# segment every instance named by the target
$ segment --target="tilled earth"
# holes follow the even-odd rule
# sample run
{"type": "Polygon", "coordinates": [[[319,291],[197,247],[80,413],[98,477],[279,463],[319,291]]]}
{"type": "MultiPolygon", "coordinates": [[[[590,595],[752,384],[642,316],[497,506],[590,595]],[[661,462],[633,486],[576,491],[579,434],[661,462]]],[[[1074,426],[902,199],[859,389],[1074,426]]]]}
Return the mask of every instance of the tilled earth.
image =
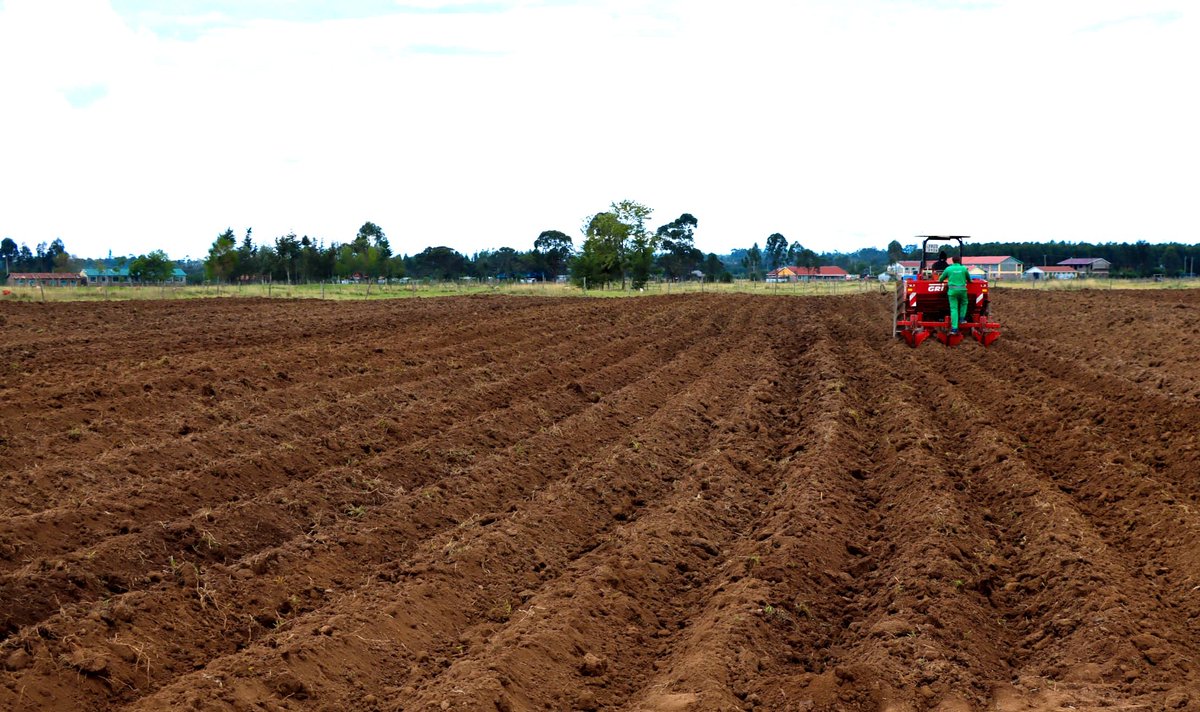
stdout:
{"type": "Polygon", "coordinates": [[[890,338],[890,295],[812,298],[695,295],[621,300],[478,298],[351,303],[228,300],[105,304],[0,305],[0,710],[916,710],[1200,709],[1200,291],[999,292],[994,296],[1004,335],[994,347],[924,345],[915,351],[890,338]]]}

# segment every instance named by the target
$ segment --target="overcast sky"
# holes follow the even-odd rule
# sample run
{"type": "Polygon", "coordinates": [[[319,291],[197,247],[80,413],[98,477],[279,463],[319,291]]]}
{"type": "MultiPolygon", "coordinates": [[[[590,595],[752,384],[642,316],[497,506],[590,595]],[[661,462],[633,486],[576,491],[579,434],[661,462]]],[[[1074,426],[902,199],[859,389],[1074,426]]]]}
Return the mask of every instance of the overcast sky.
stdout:
{"type": "Polygon", "coordinates": [[[653,207],[652,228],[688,211],[698,217],[697,246],[708,253],[749,246],[776,231],[817,251],[847,251],[922,234],[968,234],[979,240],[1200,241],[1199,4],[1185,0],[474,0],[219,0],[0,0],[0,234],[32,246],[60,237],[72,254],[89,257],[164,249],[173,257],[202,256],[226,226],[264,241],[292,232],[344,243],[369,219],[384,228],[395,251],[412,254],[430,245],[447,245],[467,254],[504,245],[526,251],[542,230],[559,229],[579,241],[583,219],[621,198],[653,207]]]}

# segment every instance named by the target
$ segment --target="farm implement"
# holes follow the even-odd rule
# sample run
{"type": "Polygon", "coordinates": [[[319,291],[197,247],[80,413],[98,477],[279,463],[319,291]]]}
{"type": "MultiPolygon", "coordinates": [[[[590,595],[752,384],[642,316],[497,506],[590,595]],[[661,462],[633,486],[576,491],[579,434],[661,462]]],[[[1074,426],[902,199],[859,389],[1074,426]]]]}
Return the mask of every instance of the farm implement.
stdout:
{"type": "Polygon", "coordinates": [[[967,286],[967,311],[961,316],[957,331],[952,329],[947,283],[939,281],[942,265],[929,260],[930,254],[944,256],[946,247],[952,247],[957,242],[958,257],[961,264],[963,236],[923,236],[921,262],[915,275],[905,275],[898,281],[894,305],[893,336],[903,338],[907,344],[915,348],[932,335],[947,346],[957,346],[968,334],[985,347],[994,343],[1000,334],[1000,324],[990,319],[990,295],[988,281],[978,278],[969,279],[967,286]]]}

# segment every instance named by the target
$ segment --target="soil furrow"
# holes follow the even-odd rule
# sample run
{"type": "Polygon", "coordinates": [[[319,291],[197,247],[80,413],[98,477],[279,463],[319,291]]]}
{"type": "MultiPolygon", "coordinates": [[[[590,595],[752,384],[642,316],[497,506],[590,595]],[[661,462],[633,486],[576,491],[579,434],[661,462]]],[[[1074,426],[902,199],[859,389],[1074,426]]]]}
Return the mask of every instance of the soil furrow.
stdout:
{"type": "Polygon", "coordinates": [[[1172,631],[1179,630],[1168,611],[1156,606],[1141,613],[1142,619],[1135,624],[1126,613],[1130,599],[1145,599],[1147,593],[1119,553],[1107,546],[1098,530],[1046,473],[1020,454],[1015,434],[989,427],[990,418],[956,389],[946,392],[947,399],[975,415],[970,425],[973,437],[962,456],[973,464],[965,476],[976,499],[1003,516],[994,517],[1006,549],[999,554],[1010,563],[1011,580],[991,576],[983,580],[1001,608],[1008,611],[1001,622],[1020,638],[1008,661],[1021,692],[1028,695],[1060,685],[1086,684],[1096,697],[1113,701],[1144,695],[1152,689],[1139,680],[1155,685],[1170,682],[1177,674],[1175,663],[1187,659],[1190,653],[1172,631]],[[1147,659],[1135,642],[1143,625],[1171,637],[1171,643],[1160,646],[1147,659]]]}
{"type": "Polygon", "coordinates": [[[1200,484],[1200,292],[995,292],[1004,334],[994,347],[925,345],[915,351],[887,337],[891,295],[809,298],[700,295],[625,300],[473,298],[355,303],[232,300],[125,304],[11,304],[0,300],[0,533],[0,608],[13,634],[0,642],[0,710],[518,710],[958,712],[1200,708],[1200,554],[1200,484]]]}
{"type": "MultiPolygon", "coordinates": [[[[411,519],[406,517],[388,527],[391,531],[386,534],[378,530],[372,533],[376,539],[387,540],[396,536],[406,536],[411,539],[419,538],[423,529],[432,529],[445,528],[463,520],[464,514],[455,515],[453,510],[454,506],[479,506],[480,499],[460,505],[454,502],[452,493],[462,489],[462,485],[455,485],[451,482],[444,482],[420,492],[406,490],[401,499],[411,504],[403,509],[410,512],[411,519]],[[430,502],[426,495],[432,495],[438,501],[430,502]],[[431,510],[441,510],[440,514],[431,510]]],[[[617,364],[611,369],[612,375],[618,377],[623,373],[630,375],[638,374],[641,381],[649,381],[654,390],[661,391],[660,395],[655,396],[644,403],[637,402],[637,407],[628,414],[613,413],[603,417],[608,420],[618,420],[635,416],[637,409],[649,407],[652,411],[658,399],[664,396],[675,383],[675,379],[665,379],[655,375],[655,368],[651,368],[649,376],[643,375],[634,363],[626,364],[617,364]]],[[[280,567],[295,565],[307,569],[310,563],[305,557],[314,557],[313,548],[325,548],[330,540],[343,542],[343,546],[349,544],[352,549],[357,548],[359,543],[367,543],[366,539],[360,536],[349,535],[341,539],[337,530],[327,532],[323,532],[315,542],[311,541],[307,542],[291,557],[281,557],[280,567]],[[350,539],[349,543],[343,539],[350,539]]],[[[366,548],[361,556],[347,556],[347,552],[335,550],[320,557],[321,562],[331,558],[346,558],[345,565],[353,567],[369,563],[371,558],[377,558],[382,553],[386,553],[386,549],[381,550],[379,545],[373,544],[366,548]],[[362,556],[368,557],[365,563],[362,556]]],[[[636,352],[641,363],[651,366],[673,347],[663,349],[652,346],[636,352]]],[[[290,612],[287,606],[275,601],[268,608],[270,621],[277,617],[284,617],[290,612]],[[284,614],[280,616],[275,615],[279,609],[284,609],[284,614]]],[[[285,589],[287,585],[293,585],[293,579],[305,580],[307,576],[302,571],[282,581],[275,587],[285,589]]],[[[251,595],[239,588],[233,592],[240,598],[258,598],[265,600],[275,597],[275,592],[262,596],[251,595]]],[[[547,447],[562,447],[560,439],[551,432],[546,432],[545,437],[547,447]]],[[[692,355],[687,362],[687,366],[675,366],[676,371],[682,367],[684,374],[695,365],[697,357],[692,355]]],[[[181,596],[182,602],[177,605],[186,606],[196,607],[194,599],[189,602],[186,588],[181,596]]],[[[563,390],[573,401],[587,403],[588,400],[569,390],[563,390]]],[[[712,327],[703,328],[702,323],[695,327],[696,337],[709,334],[712,327]]],[[[362,518],[361,527],[370,526],[372,510],[368,509],[362,518]]],[[[676,346],[683,347],[689,340],[675,336],[671,340],[676,346]]],[[[602,378],[597,378],[594,382],[584,381],[590,385],[604,386],[607,382],[602,378]]],[[[580,424],[585,433],[597,430],[595,425],[580,424]]],[[[327,579],[337,578],[336,567],[333,575],[327,570],[320,574],[327,579]]],[[[311,579],[305,584],[301,584],[306,595],[311,591],[311,579]]],[[[490,497],[498,489],[493,485],[486,485],[490,497]]],[[[622,397],[618,390],[613,396],[625,399],[636,398],[636,396],[622,397]]],[[[324,598],[321,590],[313,592],[317,599],[324,598]]],[[[287,594],[279,594],[278,599],[287,602],[287,594]]],[[[242,585],[232,581],[229,586],[236,587],[242,585]]],[[[262,576],[263,581],[271,582],[270,577],[262,576]]],[[[515,492],[514,496],[521,497],[521,492],[515,492]]],[[[314,565],[313,569],[320,569],[320,565],[314,565]]],[[[213,578],[220,578],[221,574],[217,573],[213,578]]],[[[498,503],[493,508],[503,508],[498,503]]],[[[270,568],[274,571],[276,565],[272,564],[270,568]]],[[[230,596],[220,595],[223,600],[230,596]]],[[[356,527],[347,527],[348,532],[356,527]]],[[[586,439],[579,444],[586,445],[586,439]]],[[[479,469],[472,466],[468,470],[479,469]]],[[[562,428],[563,432],[567,430],[566,426],[562,428]]],[[[595,410],[595,405],[588,410],[595,410]]],[[[250,563],[251,568],[257,563],[250,563]]],[[[701,322],[700,318],[693,321],[701,322]]],[[[219,594],[224,592],[213,591],[219,594]]],[[[205,582],[202,586],[209,585],[205,582]]],[[[480,434],[475,432],[476,437],[480,434]]]]}
{"type": "Polygon", "coordinates": [[[903,362],[910,354],[900,348],[886,354],[875,351],[855,320],[831,317],[831,337],[856,404],[851,430],[872,433],[872,440],[865,453],[875,465],[861,474],[861,498],[870,503],[860,540],[852,542],[856,556],[841,573],[843,584],[840,624],[826,641],[828,659],[821,668],[802,671],[779,685],[786,690],[799,689],[819,709],[903,709],[907,706],[959,705],[976,704],[989,697],[993,682],[1008,678],[1004,651],[1012,638],[996,623],[997,614],[984,578],[1005,565],[993,554],[997,543],[987,523],[987,513],[975,508],[944,449],[941,434],[947,426],[928,405],[939,397],[921,384],[922,377],[898,379],[880,378],[890,364],[900,373],[911,367],[918,375],[922,364],[903,362]]]}
{"type": "MultiPolygon", "coordinates": [[[[119,383],[92,395],[106,395],[110,404],[105,411],[130,412],[130,418],[87,420],[85,428],[64,428],[26,447],[55,451],[55,472],[62,478],[57,488],[35,492],[23,491],[22,482],[39,480],[20,470],[5,477],[15,486],[11,495],[26,506],[47,509],[59,502],[77,496],[99,477],[92,471],[104,467],[149,476],[140,463],[172,462],[181,459],[173,436],[186,436],[187,456],[208,461],[235,452],[242,456],[251,444],[240,441],[262,426],[313,413],[330,417],[329,404],[350,404],[357,395],[365,400],[359,407],[373,407],[368,397],[395,393],[398,385],[409,383],[416,389],[427,381],[480,373],[543,340],[535,316],[516,324],[494,324],[465,341],[450,339],[444,347],[404,353],[398,360],[389,360],[386,350],[332,343],[317,345],[300,363],[272,363],[266,368],[263,355],[252,352],[244,362],[224,358],[219,372],[201,362],[192,369],[163,353],[151,363],[161,371],[183,372],[186,377],[166,376],[180,381],[156,390],[192,394],[169,399],[167,409],[154,407],[143,390],[148,380],[138,377],[127,388],[139,394],[132,408],[112,396],[120,387],[119,383]],[[482,344],[494,340],[497,332],[517,334],[500,345],[484,349],[472,348],[472,340],[482,344]],[[132,446],[106,450],[97,457],[96,443],[129,440],[132,446]],[[367,366],[349,367],[342,362],[366,356],[367,366]],[[445,371],[450,364],[456,365],[448,376],[445,371]],[[386,388],[378,385],[385,378],[386,388]]],[[[25,412],[14,414],[13,430],[44,434],[46,423],[28,420],[25,412]]],[[[44,463],[36,460],[29,467],[42,469],[44,463]]]]}
{"type": "MultiPolygon", "coordinates": [[[[435,672],[463,642],[463,631],[473,623],[505,624],[520,606],[520,591],[560,576],[572,561],[597,547],[597,537],[632,517],[641,500],[649,501],[678,477],[676,471],[662,466],[656,457],[645,461],[653,442],[670,443],[665,457],[677,458],[713,427],[684,427],[706,390],[721,386],[710,381],[703,391],[688,391],[686,378],[698,364],[719,361],[731,340],[728,336],[707,341],[664,365],[669,371],[645,380],[641,388],[619,392],[601,402],[606,412],[596,415],[616,429],[614,439],[599,449],[586,448],[577,455],[583,459],[549,475],[548,485],[530,498],[515,492],[516,509],[508,515],[476,521],[461,519],[463,512],[479,511],[476,496],[488,496],[497,489],[495,475],[465,486],[443,490],[436,503],[444,512],[436,517],[467,524],[433,530],[412,555],[379,575],[385,581],[360,587],[355,594],[372,598],[388,617],[342,619],[337,605],[309,613],[253,647],[256,651],[280,649],[277,675],[289,680],[305,662],[326,658],[322,651],[331,647],[341,651],[340,656],[354,666],[379,656],[392,662],[387,668],[353,671],[360,680],[386,675],[377,685],[405,685],[435,672]],[[352,635],[297,639],[295,632],[331,620],[352,635]],[[411,612],[427,605],[438,608],[440,615],[414,619],[411,612]],[[481,487],[487,495],[473,493],[481,487]]],[[[270,682],[246,676],[238,655],[209,663],[205,674],[266,700],[274,698],[270,682]]],[[[346,671],[322,671],[322,679],[333,681],[346,671]]],[[[176,698],[169,687],[152,704],[176,698]]],[[[314,679],[307,694],[318,697],[321,683],[314,679]]],[[[589,433],[597,430],[596,424],[579,423],[589,433]]],[[[413,508],[414,518],[424,510],[413,508]]],[[[373,537],[387,538],[377,530],[373,537]]]]}
{"type": "MultiPolygon", "coordinates": [[[[855,427],[863,406],[847,387],[847,376],[826,328],[812,328],[771,340],[781,365],[781,383],[771,398],[778,407],[775,450],[769,457],[772,485],[763,513],[733,541],[719,571],[706,582],[688,625],[656,662],[656,671],[625,704],[624,709],[785,709],[799,697],[778,683],[799,674],[815,680],[829,661],[828,645],[834,633],[842,627],[842,602],[854,577],[847,570],[860,571],[865,552],[861,533],[870,503],[861,496],[861,480],[870,474],[868,451],[857,439],[855,427]]],[[[791,323],[809,323],[812,315],[798,309],[791,323]]]]}
{"type": "MultiPolygon", "coordinates": [[[[417,439],[399,449],[384,436],[381,442],[352,433],[372,429],[356,422],[340,426],[349,439],[366,441],[370,456],[351,465],[333,466],[334,461],[346,458],[346,447],[330,447],[327,460],[291,465],[286,461],[274,463],[280,476],[273,479],[267,466],[223,474],[219,483],[204,488],[205,500],[194,503],[201,511],[184,508],[180,501],[170,513],[182,519],[163,519],[160,525],[110,539],[110,548],[100,543],[88,543],[77,554],[56,562],[45,562],[9,576],[2,584],[10,606],[27,602],[24,618],[12,616],[9,626],[25,625],[71,601],[123,592],[134,585],[135,578],[160,569],[169,556],[191,561],[232,561],[318,526],[324,516],[341,513],[329,499],[331,492],[340,490],[349,507],[367,506],[374,497],[363,491],[376,488],[371,483],[418,486],[411,477],[398,483],[379,476],[397,462],[417,458],[428,460],[427,452],[439,450],[436,438],[471,428],[461,423],[439,432],[440,417],[429,413],[406,417],[415,427],[403,428],[404,418],[392,428],[417,439]],[[247,472],[253,472],[258,487],[276,480],[282,485],[265,493],[260,507],[237,502],[221,507],[222,483],[228,483],[227,490],[238,492],[247,472]],[[329,487],[329,482],[344,478],[354,483],[352,487],[329,487]],[[91,572],[105,570],[108,574],[103,580],[91,572]]],[[[477,431],[499,433],[491,424],[503,419],[507,424],[548,418],[550,413],[535,414],[531,399],[508,409],[509,397],[498,399],[477,389],[457,389],[460,406],[446,405],[446,399],[435,400],[446,414],[463,412],[469,403],[483,412],[470,421],[477,431]]],[[[535,381],[569,408],[582,408],[588,399],[562,391],[556,373],[530,365],[516,368],[518,375],[505,381],[481,385],[489,392],[500,394],[511,391],[531,397],[535,381]]],[[[688,341],[664,337],[623,356],[625,339],[606,339],[597,356],[611,355],[615,362],[592,375],[598,388],[616,384],[602,376],[607,373],[620,378],[638,373],[625,361],[661,357],[658,342],[684,346],[688,341]]],[[[467,456],[474,435],[455,448],[444,446],[451,459],[467,456]]],[[[491,445],[502,447],[508,443],[491,436],[491,445]]],[[[521,438],[520,430],[504,434],[504,438],[521,438]]],[[[425,462],[427,471],[437,472],[433,462],[425,462]]],[[[75,539],[64,537],[59,540],[77,546],[75,539]]],[[[453,381],[441,387],[453,391],[453,381]]],[[[207,469],[217,473],[219,465],[207,469]]]]}
{"type": "MultiPolygon", "coordinates": [[[[626,468],[659,470],[655,459],[666,458],[672,481],[659,497],[636,510],[636,520],[606,536],[606,542],[572,563],[561,575],[523,597],[520,617],[488,638],[483,646],[453,661],[448,671],[417,687],[415,702],[394,704],[394,709],[419,709],[448,702],[450,709],[472,710],[506,706],[563,709],[608,708],[622,703],[642,686],[659,653],[676,648],[696,609],[705,603],[709,580],[728,563],[726,548],[758,514],[773,486],[769,465],[780,433],[772,428],[773,405],[780,402],[778,365],[769,350],[714,362],[714,370],[741,373],[746,380],[721,384],[731,405],[718,410],[725,415],[709,424],[691,412],[697,426],[708,429],[707,444],[680,464],[672,442],[663,453],[651,447],[613,473],[613,478],[630,476],[626,468]],[[575,688],[573,696],[548,697],[544,683],[530,684],[533,678],[555,680],[551,689],[575,688]]],[[[710,383],[697,381],[681,399],[714,401],[710,383]]]]}

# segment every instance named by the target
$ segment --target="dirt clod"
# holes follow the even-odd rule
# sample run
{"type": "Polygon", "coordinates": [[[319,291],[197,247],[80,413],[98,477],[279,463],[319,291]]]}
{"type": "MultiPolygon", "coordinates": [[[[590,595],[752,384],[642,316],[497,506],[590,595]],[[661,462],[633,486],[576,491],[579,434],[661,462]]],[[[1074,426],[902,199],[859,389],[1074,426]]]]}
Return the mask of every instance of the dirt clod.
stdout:
{"type": "Polygon", "coordinates": [[[5,658],[4,664],[5,670],[14,671],[19,671],[29,667],[33,660],[29,653],[23,649],[18,649],[8,654],[5,658]]]}
{"type": "Polygon", "coordinates": [[[588,676],[599,676],[604,674],[607,669],[607,662],[604,658],[592,653],[588,653],[584,655],[580,670],[583,675],[588,676]]]}

